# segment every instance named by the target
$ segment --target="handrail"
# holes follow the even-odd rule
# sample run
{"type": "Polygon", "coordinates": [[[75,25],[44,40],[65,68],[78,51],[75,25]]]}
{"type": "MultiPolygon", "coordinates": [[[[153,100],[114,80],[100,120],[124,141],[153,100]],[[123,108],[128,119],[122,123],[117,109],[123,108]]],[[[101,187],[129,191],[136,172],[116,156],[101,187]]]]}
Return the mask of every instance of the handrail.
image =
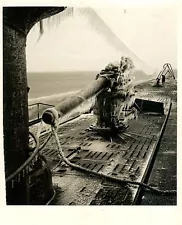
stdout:
{"type": "Polygon", "coordinates": [[[33,119],[29,120],[29,126],[31,126],[37,123],[39,123],[42,118],[41,116],[40,118],[40,106],[54,107],[54,105],[40,102],[36,102],[38,103],[34,103],[27,106],[29,107],[33,107],[34,105],[37,109],[37,115],[35,115],[33,119]]]}
{"type": "Polygon", "coordinates": [[[169,73],[173,76],[174,80],[175,78],[175,77],[172,67],[170,63],[165,63],[163,66],[163,68],[160,72],[157,77],[157,81],[159,78],[159,81],[162,75],[166,76],[168,72],[169,73]]]}
{"type": "Polygon", "coordinates": [[[42,105],[50,106],[54,107],[54,105],[40,102],[36,102],[38,103],[33,103],[27,106],[29,107],[35,105],[39,105],[37,104],[42,105]]]}

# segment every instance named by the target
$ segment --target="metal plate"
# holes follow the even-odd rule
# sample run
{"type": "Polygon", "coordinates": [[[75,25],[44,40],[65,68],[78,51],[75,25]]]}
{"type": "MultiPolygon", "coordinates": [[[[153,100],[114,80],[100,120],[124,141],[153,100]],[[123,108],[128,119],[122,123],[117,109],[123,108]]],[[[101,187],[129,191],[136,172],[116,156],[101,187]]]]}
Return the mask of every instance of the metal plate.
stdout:
{"type": "MultiPolygon", "coordinates": [[[[86,129],[94,120],[92,115],[87,115],[80,121],[71,122],[61,127],[59,131],[59,136],[65,156],[73,163],[95,172],[107,174],[118,178],[138,181],[142,180],[150,158],[156,146],[160,131],[165,119],[165,115],[156,116],[140,114],[138,120],[130,122],[130,126],[125,133],[118,134],[126,141],[124,143],[120,137],[112,138],[112,142],[95,132],[86,131],[86,129]]],[[[134,198],[137,188],[133,192],[132,189],[127,187],[109,186],[109,187],[102,183],[103,179],[90,178],[88,174],[80,173],[75,170],[67,169],[58,179],[63,184],[65,185],[65,192],[62,196],[62,202],[66,199],[64,204],[77,205],[84,203],[94,205],[131,204],[134,198]],[[87,192],[83,191],[80,192],[81,185],[87,189],[87,192]],[[69,184],[73,185],[75,190],[69,190],[69,184]],[[93,185],[93,180],[96,180],[96,186],[93,185]],[[68,198],[66,193],[72,196],[68,198]],[[93,189],[97,190],[95,193],[93,189]],[[85,199],[87,195],[87,202],[85,199]]],[[[52,169],[59,160],[58,152],[53,141],[43,150],[43,154],[51,163],[52,169]]]]}

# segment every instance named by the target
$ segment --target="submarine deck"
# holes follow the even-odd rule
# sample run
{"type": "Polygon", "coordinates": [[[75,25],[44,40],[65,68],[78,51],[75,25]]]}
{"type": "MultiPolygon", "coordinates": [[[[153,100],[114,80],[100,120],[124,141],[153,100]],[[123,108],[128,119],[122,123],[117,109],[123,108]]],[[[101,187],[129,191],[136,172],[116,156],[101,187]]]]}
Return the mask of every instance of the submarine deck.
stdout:
{"type": "MultiPolygon", "coordinates": [[[[64,154],[71,162],[98,173],[102,173],[114,177],[127,180],[141,182],[147,182],[152,186],[162,189],[176,190],[176,164],[177,148],[176,144],[177,140],[177,87],[176,80],[170,79],[166,79],[165,85],[161,87],[153,87],[154,81],[146,82],[136,86],[136,97],[144,99],[153,100],[164,103],[165,113],[162,115],[140,113],[137,120],[130,121],[130,126],[125,132],[115,136],[103,136],[94,131],[88,131],[87,128],[93,123],[94,119],[93,114],[84,114],[73,120],[60,126],[58,133],[60,139],[64,154]]],[[[145,192],[139,185],[132,185],[110,181],[103,177],[98,176],[61,165],[57,166],[59,162],[59,157],[56,143],[54,137],[43,150],[42,152],[48,161],[53,173],[53,183],[56,190],[56,195],[51,204],[56,205],[131,205],[138,204],[147,205],[151,204],[160,205],[164,204],[168,205],[172,205],[176,204],[176,196],[163,196],[147,191],[145,192]]],[[[45,136],[40,139],[44,140],[45,136]]]]}

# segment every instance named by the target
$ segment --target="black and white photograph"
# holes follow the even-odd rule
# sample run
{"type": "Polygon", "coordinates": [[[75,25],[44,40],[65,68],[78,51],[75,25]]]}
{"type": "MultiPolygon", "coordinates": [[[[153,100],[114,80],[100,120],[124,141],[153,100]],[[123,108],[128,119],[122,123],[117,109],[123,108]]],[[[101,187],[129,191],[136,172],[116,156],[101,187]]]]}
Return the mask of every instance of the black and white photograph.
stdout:
{"type": "Polygon", "coordinates": [[[75,6],[19,6],[2,6],[2,13],[3,71],[2,69],[3,97],[3,150],[4,172],[5,196],[5,205],[54,206],[157,206],[177,206],[177,82],[178,78],[177,63],[177,9],[172,5],[154,7],[140,6],[134,7],[121,4],[117,7],[75,6]]]}

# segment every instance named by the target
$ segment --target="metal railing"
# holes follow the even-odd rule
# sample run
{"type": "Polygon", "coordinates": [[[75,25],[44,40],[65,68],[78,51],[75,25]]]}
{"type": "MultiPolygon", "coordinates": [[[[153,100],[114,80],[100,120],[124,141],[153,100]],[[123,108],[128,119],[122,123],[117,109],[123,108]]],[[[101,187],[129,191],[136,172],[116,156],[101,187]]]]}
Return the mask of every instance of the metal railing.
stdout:
{"type": "Polygon", "coordinates": [[[166,62],[163,66],[163,68],[160,72],[157,77],[157,79],[161,79],[162,76],[166,76],[168,72],[175,80],[175,77],[171,64],[167,63],[166,62]]]}
{"type": "Polygon", "coordinates": [[[38,102],[39,103],[36,103],[31,104],[28,106],[29,110],[29,126],[31,126],[35,124],[40,122],[42,118],[42,115],[44,111],[45,110],[50,107],[54,107],[54,105],[38,102]]]}

